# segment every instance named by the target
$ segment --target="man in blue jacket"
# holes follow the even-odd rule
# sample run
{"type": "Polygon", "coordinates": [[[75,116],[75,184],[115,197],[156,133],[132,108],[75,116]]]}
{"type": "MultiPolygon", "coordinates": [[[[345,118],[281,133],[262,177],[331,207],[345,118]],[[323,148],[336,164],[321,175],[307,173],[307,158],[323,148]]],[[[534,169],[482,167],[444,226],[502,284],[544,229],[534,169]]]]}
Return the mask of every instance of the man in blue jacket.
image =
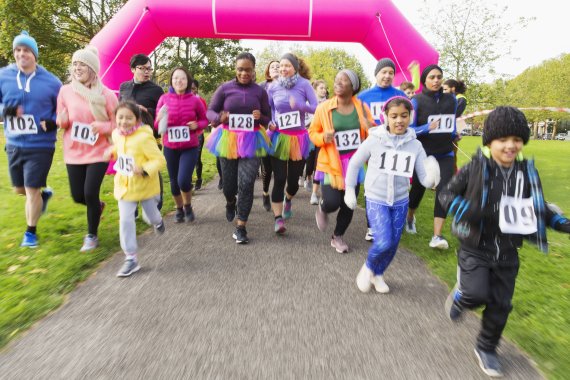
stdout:
{"type": "Polygon", "coordinates": [[[27,196],[25,207],[27,226],[21,246],[38,247],[36,227],[41,214],[46,211],[48,200],[53,194],[50,189],[44,189],[54,154],[57,128],[56,123],[56,114],[57,98],[61,84],[60,80],[37,63],[38,55],[37,43],[25,30],[13,40],[13,50],[15,63],[0,69],[0,106],[4,120],[4,129],[10,176],[16,194],[27,196]]]}

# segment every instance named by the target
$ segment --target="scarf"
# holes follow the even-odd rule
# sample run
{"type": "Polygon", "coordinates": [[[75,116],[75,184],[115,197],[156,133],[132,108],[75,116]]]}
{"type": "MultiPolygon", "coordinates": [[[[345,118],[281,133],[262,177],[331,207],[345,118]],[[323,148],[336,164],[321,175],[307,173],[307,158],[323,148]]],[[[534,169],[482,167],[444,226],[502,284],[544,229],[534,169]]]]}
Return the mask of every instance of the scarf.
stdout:
{"type": "Polygon", "coordinates": [[[295,86],[297,82],[299,77],[298,73],[295,73],[293,76],[289,77],[284,77],[280,76],[277,80],[280,85],[286,89],[290,89],[295,86]]]}
{"type": "Polygon", "coordinates": [[[125,131],[121,128],[117,128],[118,132],[122,135],[125,136],[129,136],[133,134],[141,125],[142,124],[138,124],[129,129],[125,131]]]}
{"type": "Polygon", "coordinates": [[[107,113],[106,106],[106,99],[103,93],[104,86],[102,84],[98,78],[90,89],[79,82],[75,80],[71,80],[71,85],[74,91],[88,102],[90,107],[91,112],[94,117],[96,121],[109,121],[109,117],[107,113]]]}

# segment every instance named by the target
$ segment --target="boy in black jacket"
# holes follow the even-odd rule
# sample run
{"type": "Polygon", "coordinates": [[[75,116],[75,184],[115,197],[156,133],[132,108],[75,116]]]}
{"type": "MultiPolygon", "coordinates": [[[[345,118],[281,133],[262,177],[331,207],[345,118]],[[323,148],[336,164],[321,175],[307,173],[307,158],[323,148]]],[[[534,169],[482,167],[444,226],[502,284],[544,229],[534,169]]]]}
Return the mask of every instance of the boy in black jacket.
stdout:
{"type": "Polygon", "coordinates": [[[501,377],[502,373],[496,350],[511,309],[516,277],[519,269],[518,249],[522,246],[523,235],[534,242],[543,252],[547,252],[546,226],[570,234],[570,221],[557,212],[555,207],[545,202],[539,177],[533,161],[522,159],[522,147],[529,141],[530,132],[524,113],[513,107],[498,107],[487,116],[482,137],[484,147],[480,149],[469,163],[453,178],[439,197],[442,206],[453,216],[452,231],[459,239],[461,244],[458,254],[458,281],[446,302],[446,312],[451,320],[457,321],[464,310],[484,306],[481,331],[478,337],[475,352],[482,370],[491,377],[501,377]]]}

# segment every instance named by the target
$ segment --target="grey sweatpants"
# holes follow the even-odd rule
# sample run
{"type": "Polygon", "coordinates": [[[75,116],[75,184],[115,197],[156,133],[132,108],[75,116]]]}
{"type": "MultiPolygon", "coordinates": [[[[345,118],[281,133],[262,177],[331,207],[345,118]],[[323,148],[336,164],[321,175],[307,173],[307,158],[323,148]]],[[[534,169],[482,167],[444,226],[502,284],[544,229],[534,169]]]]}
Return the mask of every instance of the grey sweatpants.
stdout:
{"type": "Polygon", "coordinates": [[[254,186],[257,175],[259,164],[259,158],[246,158],[232,159],[220,158],[223,181],[223,192],[227,202],[232,203],[236,201],[237,194],[237,217],[240,221],[247,222],[253,203],[254,193],[254,186]]]}
{"type": "MultiPolygon", "coordinates": [[[[139,202],[133,201],[127,201],[119,200],[118,204],[120,216],[120,244],[122,249],[127,257],[136,255],[138,247],[137,244],[136,225],[135,220],[135,211],[139,202]]],[[[157,207],[160,197],[159,195],[152,198],[140,201],[142,208],[152,225],[157,226],[162,220],[161,214],[157,207]]]]}

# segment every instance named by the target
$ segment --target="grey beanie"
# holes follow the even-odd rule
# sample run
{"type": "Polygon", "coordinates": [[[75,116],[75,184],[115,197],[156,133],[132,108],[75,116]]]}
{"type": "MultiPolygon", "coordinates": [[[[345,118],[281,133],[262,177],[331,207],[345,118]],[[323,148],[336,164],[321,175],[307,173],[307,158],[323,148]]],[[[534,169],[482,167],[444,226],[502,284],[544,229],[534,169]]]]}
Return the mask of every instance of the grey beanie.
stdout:
{"type": "Polygon", "coordinates": [[[299,62],[296,56],[291,53],[286,53],[281,57],[281,61],[283,59],[289,60],[297,73],[299,70],[299,62]]]}
{"type": "Polygon", "coordinates": [[[379,60],[377,64],[374,72],[374,76],[376,76],[380,70],[381,70],[385,67],[391,67],[394,71],[395,72],[396,71],[395,64],[390,58],[383,58],[379,60]]]}

